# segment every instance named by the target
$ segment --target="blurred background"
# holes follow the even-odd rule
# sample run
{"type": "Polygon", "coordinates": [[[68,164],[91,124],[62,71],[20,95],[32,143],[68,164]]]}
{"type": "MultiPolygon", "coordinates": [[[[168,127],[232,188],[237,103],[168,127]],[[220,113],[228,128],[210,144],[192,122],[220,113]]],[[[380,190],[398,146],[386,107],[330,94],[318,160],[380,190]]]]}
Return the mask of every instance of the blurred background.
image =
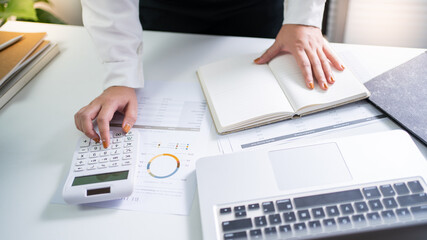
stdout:
{"type": "MultiPolygon", "coordinates": [[[[322,30],[330,42],[360,44],[379,45],[405,47],[427,48],[427,0],[328,0],[326,5],[323,26],[322,30]]],[[[49,11],[68,24],[77,25],[82,25],[80,0],[49,0],[50,4],[47,4],[43,1],[35,3],[41,8],[49,11]]]]}

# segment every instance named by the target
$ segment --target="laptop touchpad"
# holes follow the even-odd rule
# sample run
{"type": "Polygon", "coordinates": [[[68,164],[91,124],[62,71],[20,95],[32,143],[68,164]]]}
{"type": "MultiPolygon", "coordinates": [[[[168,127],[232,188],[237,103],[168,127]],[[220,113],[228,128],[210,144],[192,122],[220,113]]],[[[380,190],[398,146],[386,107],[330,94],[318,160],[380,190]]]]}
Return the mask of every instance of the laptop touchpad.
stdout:
{"type": "Polygon", "coordinates": [[[269,156],[277,184],[280,190],[286,190],[307,187],[317,186],[353,180],[347,166],[336,143],[326,143],[321,144],[274,151],[269,152],[269,156]]]}

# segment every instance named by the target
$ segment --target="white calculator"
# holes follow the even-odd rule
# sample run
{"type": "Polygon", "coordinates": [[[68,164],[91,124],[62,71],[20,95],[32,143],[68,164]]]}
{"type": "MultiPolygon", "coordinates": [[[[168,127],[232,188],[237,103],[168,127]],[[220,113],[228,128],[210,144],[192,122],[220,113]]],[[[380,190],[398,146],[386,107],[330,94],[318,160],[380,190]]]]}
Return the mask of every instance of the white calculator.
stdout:
{"type": "Polygon", "coordinates": [[[126,134],[118,127],[110,127],[110,144],[108,148],[104,149],[101,143],[97,143],[85,136],[80,139],[75,150],[69,173],[63,189],[63,197],[66,202],[70,204],[78,204],[105,201],[117,199],[128,196],[132,193],[134,184],[134,178],[138,159],[139,137],[139,133],[135,130],[131,130],[126,134]]]}

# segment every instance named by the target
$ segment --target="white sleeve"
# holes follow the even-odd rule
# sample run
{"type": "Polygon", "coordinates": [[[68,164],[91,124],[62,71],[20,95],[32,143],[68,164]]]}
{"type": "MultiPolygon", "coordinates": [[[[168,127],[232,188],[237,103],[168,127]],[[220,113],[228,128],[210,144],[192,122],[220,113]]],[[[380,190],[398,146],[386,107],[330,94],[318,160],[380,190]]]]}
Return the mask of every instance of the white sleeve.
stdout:
{"type": "Polygon", "coordinates": [[[321,28],[324,8],[326,0],[285,0],[285,7],[284,24],[299,24],[313,26],[321,28]]]}
{"type": "Polygon", "coordinates": [[[106,68],[106,78],[104,84],[104,89],[113,86],[125,86],[135,88],[139,88],[143,87],[144,83],[142,63],[142,29],[139,17],[139,0],[82,0],[83,16],[84,25],[88,30],[98,50],[100,56],[106,68]]]}

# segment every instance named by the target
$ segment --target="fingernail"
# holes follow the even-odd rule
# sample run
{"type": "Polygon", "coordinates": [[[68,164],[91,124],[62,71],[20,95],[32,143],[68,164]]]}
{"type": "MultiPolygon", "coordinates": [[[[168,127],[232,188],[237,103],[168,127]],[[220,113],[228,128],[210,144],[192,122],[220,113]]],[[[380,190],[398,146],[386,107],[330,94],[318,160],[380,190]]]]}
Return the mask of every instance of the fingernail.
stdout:
{"type": "Polygon", "coordinates": [[[331,83],[334,83],[335,81],[331,75],[330,79],[331,83]]]}
{"type": "Polygon", "coordinates": [[[328,85],[325,83],[323,83],[323,86],[326,91],[328,89],[328,85]]]}
{"type": "Polygon", "coordinates": [[[344,65],[341,65],[341,68],[344,69],[345,69],[344,65]]]}
{"type": "Polygon", "coordinates": [[[96,141],[94,142],[99,143],[100,141],[100,139],[98,138],[94,138],[93,141],[96,141]]]}
{"type": "Polygon", "coordinates": [[[126,133],[128,133],[131,128],[130,124],[126,123],[123,128],[123,131],[126,133]]]}
{"type": "Polygon", "coordinates": [[[259,57],[255,59],[254,62],[257,63],[260,61],[260,57],[259,57]]]}
{"type": "Polygon", "coordinates": [[[108,149],[108,142],[106,140],[102,140],[103,147],[106,149],[107,147],[108,149]]]}
{"type": "Polygon", "coordinates": [[[310,89],[314,89],[314,84],[313,83],[309,83],[309,87],[310,89]]]}

